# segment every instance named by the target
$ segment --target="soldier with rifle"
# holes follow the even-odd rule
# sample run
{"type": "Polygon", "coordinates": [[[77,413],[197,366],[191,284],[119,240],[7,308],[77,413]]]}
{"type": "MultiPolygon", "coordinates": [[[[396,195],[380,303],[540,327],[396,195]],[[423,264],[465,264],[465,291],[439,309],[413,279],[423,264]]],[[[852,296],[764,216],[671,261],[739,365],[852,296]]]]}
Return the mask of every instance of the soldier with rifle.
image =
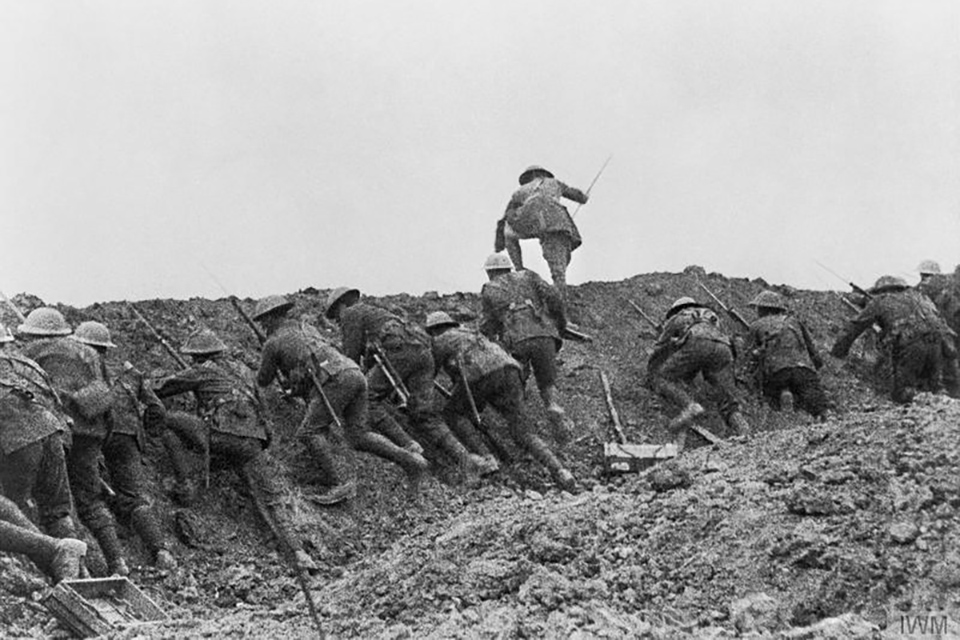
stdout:
{"type": "Polygon", "coordinates": [[[355,450],[368,452],[399,465],[407,474],[409,494],[415,495],[428,464],[420,453],[400,447],[384,436],[368,429],[368,405],[367,382],[358,364],[344,355],[325,339],[314,326],[287,316],[294,304],[283,296],[273,295],[260,299],[252,319],[262,324],[265,334],[257,383],[261,387],[269,386],[278,375],[283,378],[291,396],[303,398],[308,404],[303,420],[297,430],[297,436],[314,460],[331,479],[330,501],[339,501],[353,494],[355,484],[344,481],[344,474],[339,472],[329,435],[331,422],[339,425],[347,442],[355,450]]]}
{"type": "Polygon", "coordinates": [[[501,252],[489,256],[483,265],[489,280],[481,290],[483,316],[479,331],[488,338],[499,342],[521,365],[532,368],[541,398],[557,440],[564,444],[571,436],[572,424],[558,400],[556,356],[563,343],[562,336],[567,324],[564,302],[555,288],[547,283],[533,271],[525,269],[514,271],[510,259],[501,252]]]}
{"type": "Polygon", "coordinates": [[[956,396],[957,364],[956,334],[946,323],[935,306],[925,295],[912,288],[901,278],[889,275],[880,277],[869,292],[870,298],[860,314],[849,323],[832,348],[831,353],[834,357],[844,358],[857,337],[873,324],[880,326],[880,344],[887,353],[892,367],[892,399],[899,403],[908,404],[918,391],[938,392],[943,381],[952,382],[955,386],[947,391],[956,396]]]}
{"type": "Polygon", "coordinates": [[[155,391],[161,399],[184,393],[193,393],[196,399],[196,415],[180,411],[168,411],[163,435],[177,479],[182,499],[191,500],[195,491],[190,466],[185,457],[185,449],[205,451],[235,471],[248,488],[256,505],[277,537],[282,552],[293,558],[296,566],[313,571],[315,565],[296,535],[284,501],[284,480],[280,466],[267,449],[271,439],[269,425],[264,417],[260,398],[252,373],[248,367],[225,356],[226,346],[211,330],[203,329],[190,335],[181,350],[193,359],[193,365],[163,380],[155,391]]]}
{"type": "Polygon", "coordinates": [[[166,570],[176,569],[177,563],[163,535],[159,521],[149,499],[144,475],[142,454],[145,443],[144,423],[161,424],[165,418],[165,408],[141,373],[128,362],[118,375],[109,375],[105,360],[107,350],[114,347],[108,327],[96,321],[86,321],[77,326],[72,338],[93,348],[100,357],[101,373],[114,389],[114,399],[112,427],[102,448],[106,466],[115,495],[108,502],[117,516],[127,521],[140,537],[157,567],[166,570]]]}
{"type": "Polygon", "coordinates": [[[434,362],[429,338],[420,327],[384,309],[360,301],[360,293],[357,289],[337,288],[328,295],[325,317],[338,322],[341,328],[343,354],[362,366],[371,355],[374,363],[367,371],[371,427],[393,439],[396,428],[389,423],[393,418],[387,405],[391,396],[398,395],[405,407],[413,436],[424,439],[424,444],[453,458],[463,472],[468,483],[474,483],[477,476],[494,471],[485,459],[469,452],[444,423],[434,409],[434,362]]]}
{"type": "Polygon", "coordinates": [[[732,340],[719,328],[719,318],[712,310],[689,297],[681,297],[675,301],[665,315],[663,326],[647,365],[647,387],[681,408],[680,414],[671,421],[670,428],[677,436],[678,448],[682,448],[685,441],[687,428],[704,410],[703,406],[695,401],[689,390],[698,374],[718,392],[721,398],[719,409],[729,427],[738,435],[749,435],[749,426],[739,410],[733,367],[735,353],[732,340]]]}
{"type": "Polygon", "coordinates": [[[501,347],[476,331],[463,328],[445,312],[435,312],[428,315],[425,326],[433,341],[433,355],[438,368],[446,371],[455,385],[443,412],[447,424],[472,450],[490,456],[489,451],[474,431],[463,427],[458,418],[468,415],[478,428],[483,428],[479,414],[488,403],[501,414],[508,424],[512,439],[546,468],[557,485],[567,491],[575,491],[575,481],[571,472],[564,468],[557,457],[536,433],[524,407],[520,364],[501,347]]]}
{"type": "Polygon", "coordinates": [[[788,313],[787,306],[781,295],[773,291],[763,291],[749,303],[757,310],[758,319],[750,325],[750,330],[746,352],[760,389],[773,406],[783,411],[792,411],[795,399],[798,407],[818,418],[823,416],[827,408],[827,399],[817,372],[824,364],[805,324],[797,317],[788,313]]]}
{"type": "Polygon", "coordinates": [[[44,531],[55,538],[77,538],[77,528],[72,516],[73,500],[66,463],[66,444],[69,437],[69,419],[49,378],[39,364],[10,350],[8,346],[15,338],[0,324],[0,485],[4,494],[24,510],[29,510],[28,501],[32,498],[37,508],[39,523],[44,531]]]}
{"type": "Polygon", "coordinates": [[[35,361],[44,369],[72,421],[71,431],[72,441],[68,449],[67,470],[79,518],[93,534],[101,549],[110,574],[124,576],[130,573],[118,539],[116,521],[106,503],[99,465],[102,448],[111,428],[113,395],[104,378],[98,354],[92,347],[67,337],[73,332],[60,312],[50,307],[42,307],[32,310],[17,331],[28,340],[22,354],[35,361]]]}

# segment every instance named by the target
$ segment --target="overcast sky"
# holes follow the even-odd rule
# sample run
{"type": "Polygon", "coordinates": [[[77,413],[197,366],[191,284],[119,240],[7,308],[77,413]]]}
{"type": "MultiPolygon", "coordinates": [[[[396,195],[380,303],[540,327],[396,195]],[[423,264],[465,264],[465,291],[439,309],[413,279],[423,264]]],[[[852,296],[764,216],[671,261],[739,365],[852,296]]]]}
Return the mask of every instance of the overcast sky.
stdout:
{"type": "MultiPolygon", "coordinates": [[[[845,288],[815,264],[816,259],[867,285],[884,272],[913,277],[918,261],[932,257],[951,270],[960,256],[960,2],[844,0],[403,1],[0,1],[0,289],[76,304],[107,300],[224,295],[204,266],[233,293],[255,297],[307,287],[355,286],[372,293],[478,290],[485,278],[480,266],[491,250],[495,224],[527,164],[543,164],[569,184],[585,189],[607,156],[613,158],[577,217],[585,244],[574,253],[569,281],[614,280],[652,271],[679,271],[688,265],[807,288],[845,288]]],[[[523,248],[529,265],[549,277],[535,241],[523,248]]]]}

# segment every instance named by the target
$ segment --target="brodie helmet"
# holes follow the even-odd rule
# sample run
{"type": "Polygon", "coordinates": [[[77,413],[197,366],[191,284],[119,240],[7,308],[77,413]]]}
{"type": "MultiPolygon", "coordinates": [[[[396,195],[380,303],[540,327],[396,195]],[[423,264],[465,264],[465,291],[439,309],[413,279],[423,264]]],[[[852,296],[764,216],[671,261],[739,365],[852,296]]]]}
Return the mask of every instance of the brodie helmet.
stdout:
{"type": "Polygon", "coordinates": [[[92,321],[86,321],[78,325],[72,337],[74,339],[80,342],[93,346],[108,348],[112,348],[117,346],[111,341],[111,336],[108,328],[100,322],[92,321]]]}
{"type": "Polygon", "coordinates": [[[281,295],[270,295],[263,298],[258,301],[252,318],[254,320],[259,320],[268,315],[273,314],[279,314],[287,311],[294,306],[294,302],[281,295]]]}
{"type": "Polygon", "coordinates": [[[522,172],[519,177],[519,184],[523,185],[532,180],[539,174],[552,179],[555,176],[550,171],[538,165],[531,165],[522,172]]]}
{"type": "Polygon", "coordinates": [[[18,326],[17,331],[22,334],[36,336],[63,336],[68,335],[73,332],[62,314],[57,310],[50,307],[40,307],[30,312],[23,323],[18,326]]]}
{"type": "Polygon", "coordinates": [[[360,297],[360,292],[358,289],[346,287],[338,287],[330,292],[327,301],[324,316],[329,319],[333,319],[333,311],[337,304],[341,303],[347,306],[350,306],[358,301],[360,297]]]}

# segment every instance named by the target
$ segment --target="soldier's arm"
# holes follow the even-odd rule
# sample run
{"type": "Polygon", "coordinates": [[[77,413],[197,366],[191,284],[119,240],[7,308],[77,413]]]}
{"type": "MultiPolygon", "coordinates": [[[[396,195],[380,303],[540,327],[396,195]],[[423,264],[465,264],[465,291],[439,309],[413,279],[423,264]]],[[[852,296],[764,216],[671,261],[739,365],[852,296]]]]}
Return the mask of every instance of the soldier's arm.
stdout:
{"type": "Polygon", "coordinates": [[[269,340],[264,346],[261,357],[261,361],[257,376],[257,385],[260,387],[265,387],[270,385],[276,377],[278,371],[277,362],[277,356],[275,346],[276,343],[269,340]]]}
{"type": "Polygon", "coordinates": [[[364,319],[350,307],[342,310],[341,314],[342,322],[341,326],[342,332],[342,347],[345,355],[359,364],[363,365],[362,360],[366,346],[365,341],[364,319]]]}
{"type": "Polygon", "coordinates": [[[503,329],[502,321],[494,303],[489,296],[482,296],[482,319],[479,328],[481,333],[490,340],[497,340],[501,334],[503,329]]]}
{"type": "Polygon", "coordinates": [[[505,214],[509,213],[514,210],[522,206],[525,200],[525,195],[519,190],[513,193],[505,209],[505,214]]]}
{"type": "Polygon", "coordinates": [[[197,390],[200,384],[200,373],[194,367],[180,372],[170,377],[164,379],[155,390],[156,396],[161,399],[180,394],[197,390]]]}
{"type": "Polygon", "coordinates": [[[858,316],[849,322],[846,329],[837,340],[830,352],[834,357],[843,358],[848,354],[850,348],[859,335],[873,325],[877,318],[875,311],[875,303],[871,300],[858,316]]]}
{"type": "Polygon", "coordinates": [[[562,182],[560,182],[562,196],[572,201],[582,204],[586,204],[589,198],[588,194],[574,187],[569,186],[562,182]]]}

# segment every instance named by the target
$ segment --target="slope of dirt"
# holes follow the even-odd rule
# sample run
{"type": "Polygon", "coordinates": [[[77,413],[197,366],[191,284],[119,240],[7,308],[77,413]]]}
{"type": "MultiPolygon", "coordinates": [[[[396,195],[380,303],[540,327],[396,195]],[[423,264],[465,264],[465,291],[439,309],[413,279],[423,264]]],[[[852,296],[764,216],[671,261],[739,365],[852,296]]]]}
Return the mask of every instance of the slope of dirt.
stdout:
{"type": "MultiPolygon", "coordinates": [[[[480,488],[471,491],[430,480],[419,505],[405,499],[400,471],[369,456],[358,456],[360,491],[351,508],[319,508],[289,490],[299,531],[321,568],[311,584],[328,630],[340,637],[514,637],[580,634],[591,636],[722,636],[755,628],[767,633],[807,627],[827,618],[847,637],[894,624],[899,613],[954,609],[960,592],[960,560],[954,510],[960,506],[958,402],[926,395],[906,409],[890,404],[870,388],[879,377],[871,353],[857,347],[847,362],[825,358],[824,380],[835,407],[828,422],[815,423],[803,414],[777,415],[748,398],[744,410],[757,432],[751,439],[697,449],[641,475],[603,478],[600,451],[610,425],[596,368],[609,374],[617,406],[631,442],[663,442],[670,410],[641,386],[653,333],[624,301],[632,298],[658,321],[674,299],[684,294],[704,299],[698,280],[751,319],[746,302],[769,285],[759,280],[728,279],[692,266],[680,274],[646,274],[616,283],[587,283],[572,290],[581,328],[596,338],[592,344],[565,343],[560,389],[579,431],[562,455],[585,489],[576,496],[557,492],[531,461],[521,459],[480,488]]],[[[151,637],[313,637],[302,595],[273,550],[264,546],[261,528],[235,478],[215,472],[211,489],[190,511],[176,510],[167,497],[169,470],[158,443],[149,442],[148,469],[168,535],[187,528],[194,534],[175,546],[183,566],[170,576],[149,568],[135,538],[124,540],[137,568],[132,577],[177,619],[150,632],[151,637]]],[[[137,305],[176,346],[201,323],[219,332],[237,356],[256,366],[257,342],[226,300],[146,301],[137,305]]],[[[44,637],[60,633],[36,604],[43,582],[13,559],[0,558],[0,623],[9,637],[44,637]]],[[[62,308],[72,324],[91,318],[107,323],[120,347],[109,355],[115,364],[127,359],[155,375],[173,369],[170,358],[121,303],[103,303],[81,310],[62,308]]],[[[826,350],[848,313],[832,293],[800,291],[777,286],[810,327],[818,345],[826,350]]],[[[389,296],[379,301],[419,320],[441,308],[464,322],[475,318],[480,306],[476,294],[389,296]]],[[[280,457],[293,466],[289,438],[303,408],[269,393],[280,457]]],[[[294,295],[301,313],[315,322],[327,292],[308,289],[294,295]]],[[[543,425],[538,397],[531,391],[527,404],[543,425]]],[[[703,424],[723,436],[724,425],[714,417],[703,424]]],[[[40,302],[17,296],[27,311],[40,302]]]]}

